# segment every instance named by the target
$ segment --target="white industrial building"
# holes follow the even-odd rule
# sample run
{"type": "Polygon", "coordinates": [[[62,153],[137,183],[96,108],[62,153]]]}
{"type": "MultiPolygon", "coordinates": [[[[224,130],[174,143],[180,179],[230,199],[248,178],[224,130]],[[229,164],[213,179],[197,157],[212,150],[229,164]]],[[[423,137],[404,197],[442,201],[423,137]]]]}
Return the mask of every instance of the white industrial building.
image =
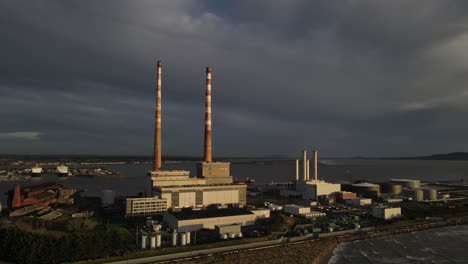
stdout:
{"type": "Polygon", "coordinates": [[[311,210],[310,207],[303,206],[292,204],[288,205],[286,205],[282,208],[284,208],[284,212],[288,214],[296,215],[300,215],[310,213],[311,210]]]}
{"type": "Polygon", "coordinates": [[[299,164],[299,160],[296,160],[296,168],[295,189],[296,193],[300,193],[303,199],[317,200],[318,196],[329,195],[341,191],[341,184],[331,183],[323,181],[318,179],[318,152],[313,150],[313,179],[310,178],[310,162],[307,158],[307,153],[305,149],[303,152],[303,163],[302,161],[303,169],[303,177],[301,180],[299,177],[299,173],[300,169],[299,164]]]}
{"type": "Polygon", "coordinates": [[[215,229],[215,226],[238,224],[242,226],[250,225],[254,224],[257,217],[257,215],[243,208],[227,208],[225,209],[201,210],[170,212],[166,212],[163,216],[163,221],[171,228],[180,232],[190,232],[199,230],[204,228],[211,229],[215,229]]]}
{"type": "Polygon", "coordinates": [[[390,208],[383,206],[376,206],[372,208],[372,213],[374,217],[387,220],[390,219],[397,218],[401,217],[401,208],[399,207],[390,208]]]}

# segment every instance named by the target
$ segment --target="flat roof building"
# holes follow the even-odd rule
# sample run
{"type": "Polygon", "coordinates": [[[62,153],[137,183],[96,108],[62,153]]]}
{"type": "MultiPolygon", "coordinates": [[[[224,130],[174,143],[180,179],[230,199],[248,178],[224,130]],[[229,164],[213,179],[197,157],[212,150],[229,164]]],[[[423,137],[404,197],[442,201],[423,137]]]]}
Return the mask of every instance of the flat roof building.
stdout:
{"type": "Polygon", "coordinates": [[[163,220],[169,227],[178,231],[179,232],[190,232],[199,230],[204,228],[211,229],[215,229],[215,226],[238,224],[242,226],[251,225],[255,222],[257,215],[243,208],[225,208],[223,209],[193,210],[187,210],[168,212],[164,213],[163,220]]]}
{"type": "Polygon", "coordinates": [[[161,199],[157,197],[145,197],[141,198],[126,198],[126,207],[125,216],[139,216],[152,215],[161,214],[167,211],[167,199],[161,199]]]}

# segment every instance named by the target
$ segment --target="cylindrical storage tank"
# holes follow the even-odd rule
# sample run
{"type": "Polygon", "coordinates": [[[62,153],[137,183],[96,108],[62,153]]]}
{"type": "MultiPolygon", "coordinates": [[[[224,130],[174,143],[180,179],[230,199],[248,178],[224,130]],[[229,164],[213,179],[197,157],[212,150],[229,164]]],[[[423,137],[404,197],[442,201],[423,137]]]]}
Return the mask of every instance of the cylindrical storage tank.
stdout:
{"type": "Polygon", "coordinates": [[[191,243],[191,233],[190,232],[186,232],[186,243],[189,244],[191,243]]]}
{"type": "Polygon", "coordinates": [[[376,197],[380,196],[380,185],[375,184],[371,183],[363,182],[365,183],[361,183],[353,184],[352,187],[352,191],[354,192],[365,196],[376,197]]]}
{"type": "Polygon", "coordinates": [[[156,247],[159,247],[157,248],[161,247],[161,234],[159,233],[157,234],[156,235],[156,247]]]}
{"type": "Polygon", "coordinates": [[[142,249],[146,249],[147,245],[147,239],[148,239],[147,235],[142,235],[141,240],[141,247],[142,249]]]}
{"type": "Polygon", "coordinates": [[[156,247],[156,238],[155,236],[151,236],[150,239],[150,247],[151,249],[155,249],[156,247]]]}
{"type": "Polygon", "coordinates": [[[424,189],[424,199],[427,200],[437,200],[437,190],[428,188],[426,189],[424,189]]]}
{"type": "Polygon", "coordinates": [[[226,233],[222,235],[223,240],[224,239],[228,239],[228,233],[227,235],[226,233]]]}
{"type": "Polygon", "coordinates": [[[231,238],[235,238],[236,236],[236,234],[234,233],[230,233],[229,236],[231,238]]]}
{"type": "Polygon", "coordinates": [[[400,184],[405,188],[420,188],[420,180],[404,179],[392,179],[391,182],[400,184]]]}
{"type": "Polygon", "coordinates": [[[423,201],[424,199],[424,197],[423,190],[419,189],[414,189],[413,192],[413,200],[416,201],[423,201]]]}
{"type": "Polygon", "coordinates": [[[177,233],[174,229],[174,232],[172,234],[172,244],[173,246],[177,246],[177,233]]]}
{"type": "Polygon", "coordinates": [[[242,238],[243,236],[242,232],[241,231],[238,235],[239,238],[242,238]]]}
{"type": "Polygon", "coordinates": [[[114,191],[112,190],[108,190],[108,189],[106,190],[102,190],[101,193],[101,197],[102,205],[105,206],[113,205],[114,203],[114,191]]]}
{"type": "Polygon", "coordinates": [[[181,241],[181,245],[184,246],[186,245],[186,234],[185,233],[181,233],[180,235],[181,241]]]}
{"type": "Polygon", "coordinates": [[[402,188],[401,184],[399,184],[391,182],[387,182],[382,184],[381,185],[381,191],[384,193],[395,194],[399,194],[402,192],[402,188]]]}

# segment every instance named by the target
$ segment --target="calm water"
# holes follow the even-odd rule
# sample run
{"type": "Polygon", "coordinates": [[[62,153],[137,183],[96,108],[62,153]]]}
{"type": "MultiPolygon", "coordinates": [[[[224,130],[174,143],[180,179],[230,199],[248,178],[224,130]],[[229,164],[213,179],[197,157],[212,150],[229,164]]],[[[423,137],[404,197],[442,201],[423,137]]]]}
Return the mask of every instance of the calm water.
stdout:
{"type": "Polygon", "coordinates": [[[388,237],[343,243],[338,246],[334,252],[334,256],[330,259],[329,264],[353,264],[372,263],[376,264],[393,263],[393,264],[406,263],[468,263],[468,226],[455,226],[437,229],[434,229],[388,237]]]}
{"type": "MultiPolygon", "coordinates": [[[[393,178],[409,178],[425,180],[455,180],[464,179],[468,182],[468,161],[409,161],[387,160],[322,160],[323,165],[319,166],[319,178],[323,178],[328,181],[337,182],[347,180],[367,179],[371,181],[383,181],[393,178]]],[[[93,196],[99,195],[102,189],[113,189],[117,195],[136,195],[140,192],[150,192],[150,180],[146,173],[151,168],[151,164],[132,164],[130,165],[104,165],[102,166],[127,175],[127,178],[104,179],[77,177],[59,178],[54,175],[45,175],[40,178],[33,179],[29,182],[24,182],[20,184],[29,185],[51,181],[55,181],[67,187],[72,187],[84,190],[86,195],[93,196]]],[[[290,181],[295,178],[295,163],[265,164],[231,164],[231,174],[238,179],[249,177],[255,179],[257,183],[281,182],[290,181]]],[[[192,175],[195,175],[196,163],[177,163],[165,164],[165,169],[181,169],[190,170],[192,175]]],[[[14,185],[10,182],[1,182],[0,187],[0,201],[5,204],[6,200],[5,192],[14,185]]]]}

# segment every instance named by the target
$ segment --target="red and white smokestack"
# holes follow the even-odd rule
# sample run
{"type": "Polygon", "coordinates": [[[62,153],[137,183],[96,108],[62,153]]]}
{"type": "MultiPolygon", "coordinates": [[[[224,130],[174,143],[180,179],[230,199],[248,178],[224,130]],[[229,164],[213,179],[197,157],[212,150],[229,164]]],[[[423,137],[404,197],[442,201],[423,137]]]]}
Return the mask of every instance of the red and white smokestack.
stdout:
{"type": "Polygon", "coordinates": [[[161,167],[161,89],[162,79],[161,81],[162,66],[160,61],[157,61],[157,80],[156,97],[156,101],[155,124],[154,147],[154,157],[153,170],[155,171],[160,169],[161,167]]]}
{"type": "Polygon", "coordinates": [[[205,117],[205,130],[204,153],[204,161],[207,162],[212,162],[212,135],[211,102],[211,68],[207,66],[206,71],[206,94],[205,117]]]}

